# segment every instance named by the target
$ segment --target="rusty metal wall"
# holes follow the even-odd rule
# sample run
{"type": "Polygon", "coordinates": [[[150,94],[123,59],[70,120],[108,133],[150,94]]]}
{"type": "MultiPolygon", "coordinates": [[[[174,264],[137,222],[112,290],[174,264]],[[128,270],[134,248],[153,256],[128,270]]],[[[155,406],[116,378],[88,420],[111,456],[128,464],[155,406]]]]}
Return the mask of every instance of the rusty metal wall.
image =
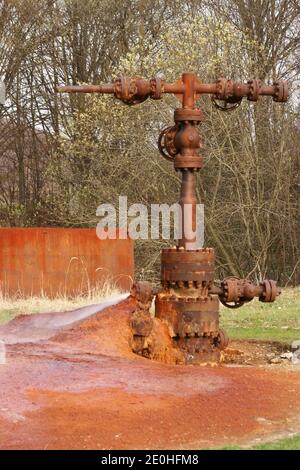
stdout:
{"type": "Polygon", "coordinates": [[[49,228],[0,228],[0,290],[6,294],[12,295],[19,294],[27,296],[44,294],[53,297],[60,295],[72,296],[86,292],[108,280],[122,290],[127,290],[131,287],[134,269],[133,241],[129,239],[101,240],[97,237],[95,229],[49,228]]]}

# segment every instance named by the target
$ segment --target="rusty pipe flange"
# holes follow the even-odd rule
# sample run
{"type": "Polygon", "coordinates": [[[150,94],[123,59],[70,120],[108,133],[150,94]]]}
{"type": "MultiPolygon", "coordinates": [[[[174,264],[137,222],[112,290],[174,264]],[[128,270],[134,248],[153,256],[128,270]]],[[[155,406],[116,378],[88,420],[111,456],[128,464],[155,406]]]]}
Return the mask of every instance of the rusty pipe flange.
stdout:
{"type": "Polygon", "coordinates": [[[187,337],[202,336],[210,336],[214,337],[218,335],[219,329],[219,302],[217,297],[213,296],[209,296],[205,299],[197,299],[182,297],[171,296],[161,291],[156,297],[155,304],[155,316],[166,322],[169,327],[171,332],[171,336],[187,337]]]}
{"type": "Polygon", "coordinates": [[[224,101],[227,103],[233,104],[237,104],[241,101],[242,97],[241,95],[240,97],[240,84],[232,80],[228,80],[223,78],[219,78],[216,82],[216,93],[212,96],[216,100],[224,101]]]}
{"type": "Polygon", "coordinates": [[[213,95],[211,97],[212,102],[216,108],[222,111],[231,111],[235,109],[241,105],[242,97],[237,95],[236,90],[236,85],[234,81],[225,79],[220,77],[216,82],[216,93],[213,95]],[[217,101],[223,102],[223,105],[222,105],[217,101]]]}
{"type": "Polygon", "coordinates": [[[204,119],[202,111],[196,108],[197,109],[180,108],[176,108],[174,112],[174,122],[190,121],[198,123],[200,122],[204,119]]]}
{"type": "Polygon", "coordinates": [[[159,77],[155,77],[155,78],[150,79],[150,85],[151,91],[150,98],[154,100],[157,100],[161,99],[162,95],[162,94],[164,91],[164,80],[159,77]]]}
{"type": "Polygon", "coordinates": [[[234,84],[232,80],[228,80],[223,78],[220,78],[216,80],[216,88],[215,99],[220,100],[225,100],[232,96],[233,94],[233,88],[234,84]]]}
{"type": "Polygon", "coordinates": [[[202,283],[203,282],[209,283],[213,281],[214,277],[214,251],[212,248],[208,248],[196,250],[191,250],[187,251],[182,249],[178,249],[163,249],[161,255],[161,277],[162,283],[167,282],[186,282],[190,281],[202,283]]]}
{"type": "Polygon", "coordinates": [[[203,159],[201,155],[185,155],[177,154],[174,159],[174,168],[177,169],[193,169],[198,170],[202,168],[203,164],[203,159]]]}
{"type": "Polygon", "coordinates": [[[122,76],[115,80],[114,85],[114,94],[116,98],[120,100],[124,103],[128,105],[134,105],[139,104],[145,101],[149,96],[146,94],[140,96],[138,90],[137,81],[141,79],[137,78],[133,78],[122,76]]]}
{"type": "Polygon", "coordinates": [[[219,346],[215,344],[213,337],[209,336],[203,336],[201,337],[197,337],[173,338],[173,345],[180,350],[183,355],[186,364],[196,364],[219,363],[221,358],[221,350],[219,346]]]}
{"type": "Polygon", "coordinates": [[[247,97],[249,101],[258,101],[259,95],[260,95],[261,85],[261,81],[256,79],[253,79],[248,81],[249,89],[248,97],[247,97]]]}
{"type": "Polygon", "coordinates": [[[223,289],[223,294],[219,296],[220,302],[228,308],[238,308],[244,305],[245,301],[243,297],[243,285],[242,280],[236,277],[232,276],[223,280],[221,284],[223,289]]]}
{"type": "Polygon", "coordinates": [[[259,297],[259,301],[264,302],[271,302],[275,301],[276,297],[281,293],[280,289],[277,286],[276,282],[272,280],[265,280],[260,283],[261,284],[259,285],[263,287],[263,291],[262,293],[259,297]]]}
{"type": "Polygon", "coordinates": [[[174,142],[175,136],[178,130],[178,126],[174,125],[166,128],[160,133],[158,141],[158,148],[160,153],[163,157],[169,161],[173,161],[174,158],[178,151],[176,147],[174,142]]]}
{"type": "Polygon", "coordinates": [[[286,102],[288,98],[288,85],[286,81],[277,81],[273,83],[274,89],[273,101],[278,102],[286,102]]]}
{"type": "Polygon", "coordinates": [[[242,295],[241,287],[239,278],[232,276],[227,278],[222,282],[222,284],[225,292],[224,295],[226,301],[231,302],[238,301],[238,300],[242,295]]]}

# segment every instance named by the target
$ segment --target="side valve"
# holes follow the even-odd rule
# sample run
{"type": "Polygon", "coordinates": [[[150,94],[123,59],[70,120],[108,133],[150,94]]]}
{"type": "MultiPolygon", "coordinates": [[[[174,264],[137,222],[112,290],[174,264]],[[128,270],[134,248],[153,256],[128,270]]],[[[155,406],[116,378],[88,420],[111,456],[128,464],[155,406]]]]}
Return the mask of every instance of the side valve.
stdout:
{"type": "Polygon", "coordinates": [[[215,93],[211,95],[212,101],[216,108],[222,111],[230,111],[235,109],[240,106],[243,97],[247,97],[248,101],[256,102],[262,94],[272,96],[275,102],[286,102],[288,97],[288,86],[286,81],[275,81],[272,86],[267,86],[261,83],[261,81],[256,79],[249,80],[246,84],[236,81],[220,78],[215,82],[216,88],[215,93]]]}
{"type": "Polygon", "coordinates": [[[246,279],[241,279],[234,277],[228,277],[222,281],[219,296],[220,302],[225,306],[229,308],[238,308],[250,301],[255,297],[259,297],[259,301],[266,302],[273,302],[281,292],[277,286],[275,281],[271,280],[265,280],[256,285],[246,279]]]}

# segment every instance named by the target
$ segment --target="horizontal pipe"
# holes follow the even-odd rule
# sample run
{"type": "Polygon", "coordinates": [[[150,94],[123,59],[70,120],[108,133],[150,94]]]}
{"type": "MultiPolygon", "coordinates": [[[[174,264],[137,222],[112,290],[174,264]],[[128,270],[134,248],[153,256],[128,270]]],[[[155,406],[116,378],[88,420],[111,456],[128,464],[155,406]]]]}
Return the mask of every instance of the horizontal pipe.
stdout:
{"type": "Polygon", "coordinates": [[[114,93],[114,84],[104,84],[102,85],[74,85],[58,86],[56,87],[56,91],[61,93],[65,92],[70,93],[78,93],[76,92],[85,93],[114,93]]]}
{"type": "Polygon", "coordinates": [[[167,93],[182,94],[184,91],[184,87],[183,83],[176,83],[170,84],[172,83],[165,83],[163,89],[163,93],[167,93]]]}
{"type": "Polygon", "coordinates": [[[270,86],[264,85],[260,87],[260,93],[258,94],[262,95],[273,96],[275,92],[275,90],[274,86],[270,86]]]}
{"type": "MultiPolygon", "coordinates": [[[[61,85],[56,87],[56,91],[61,93],[65,92],[70,93],[102,93],[115,94],[115,84],[109,83],[110,84],[90,85],[61,85]]],[[[186,90],[186,85],[182,82],[179,81],[175,83],[164,83],[162,92],[172,94],[181,94],[185,96],[192,84],[186,90]]],[[[218,87],[216,82],[212,83],[203,83],[197,82],[193,84],[194,92],[198,94],[212,94],[214,95],[218,93],[217,89],[218,87]]],[[[233,88],[232,95],[238,97],[249,96],[250,92],[250,83],[233,82],[233,88]]],[[[151,94],[150,82],[146,80],[141,79],[137,81],[139,85],[141,97],[151,94]]],[[[274,85],[260,85],[258,92],[259,95],[274,96],[276,90],[274,85]]]]}
{"type": "Polygon", "coordinates": [[[217,87],[216,83],[204,84],[206,83],[198,83],[200,84],[196,84],[195,89],[196,93],[203,94],[215,94],[217,91],[217,87]]]}

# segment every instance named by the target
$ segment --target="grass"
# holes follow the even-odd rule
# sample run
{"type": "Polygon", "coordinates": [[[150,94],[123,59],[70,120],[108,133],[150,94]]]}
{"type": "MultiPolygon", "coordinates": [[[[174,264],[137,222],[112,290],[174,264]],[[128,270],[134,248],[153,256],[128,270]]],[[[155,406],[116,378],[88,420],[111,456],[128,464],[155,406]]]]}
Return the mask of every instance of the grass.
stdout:
{"type": "Polygon", "coordinates": [[[300,450],[300,434],[295,436],[289,437],[270,442],[265,443],[256,445],[251,447],[228,446],[227,446],[218,450],[300,450]]]}
{"type": "Polygon", "coordinates": [[[254,447],[252,448],[255,450],[300,450],[300,435],[296,436],[290,437],[283,439],[282,439],[269,443],[261,444],[254,447]]]}
{"type": "Polygon", "coordinates": [[[246,340],[250,339],[267,340],[290,342],[295,339],[300,339],[300,287],[295,288],[284,288],[279,298],[273,303],[263,303],[255,299],[251,302],[238,309],[229,309],[225,307],[221,306],[221,325],[232,339],[242,339],[246,340]]]}
{"type": "Polygon", "coordinates": [[[57,312],[71,310],[95,303],[121,293],[113,284],[107,282],[101,287],[91,290],[86,295],[79,295],[73,298],[69,298],[63,295],[52,299],[46,296],[42,293],[37,297],[27,297],[17,296],[13,298],[10,298],[0,293],[0,325],[5,323],[11,320],[18,315],[23,314],[30,314],[46,312],[57,312]]]}

